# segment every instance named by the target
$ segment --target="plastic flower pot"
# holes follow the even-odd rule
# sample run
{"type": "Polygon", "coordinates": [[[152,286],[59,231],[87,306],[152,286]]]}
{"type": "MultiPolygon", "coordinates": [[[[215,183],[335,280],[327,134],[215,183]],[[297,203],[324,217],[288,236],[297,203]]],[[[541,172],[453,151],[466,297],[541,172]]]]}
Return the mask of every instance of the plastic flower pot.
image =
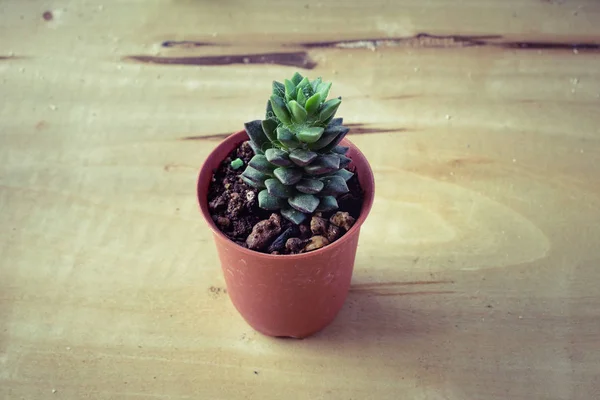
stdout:
{"type": "Polygon", "coordinates": [[[342,307],[349,291],[361,226],[367,218],[374,200],[374,180],[371,168],[364,155],[347,139],[341,143],[350,148],[348,155],[352,160],[350,168],[354,168],[364,193],[363,205],[359,217],[351,229],[335,242],[317,250],[305,253],[290,255],[271,255],[247,249],[235,243],[222,233],[213,221],[209,211],[207,196],[210,182],[214,172],[231,151],[249,138],[244,130],[228,137],[211,152],[200,170],[197,186],[197,195],[202,215],[212,231],[228,293],[234,306],[248,324],[257,331],[269,336],[304,338],[321,330],[332,322],[342,307]]]}

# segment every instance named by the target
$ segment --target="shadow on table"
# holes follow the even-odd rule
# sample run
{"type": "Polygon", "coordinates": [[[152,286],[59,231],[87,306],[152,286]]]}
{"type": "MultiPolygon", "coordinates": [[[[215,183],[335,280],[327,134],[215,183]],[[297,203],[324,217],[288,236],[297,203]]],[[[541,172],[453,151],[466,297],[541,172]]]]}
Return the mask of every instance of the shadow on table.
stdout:
{"type": "Polygon", "coordinates": [[[456,332],[449,296],[455,296],[453,282],[440,280],[384,282],[367,282],[356,274],[348,297],[342,309],[332,324],[313,336],[299,342],[293,346],[302,349],[302,353],[318,359],[345,359],[347,363],[360,362],[360,368],[368,375],[374,370],[391,379],[407,379],[404,384],[418,387],[413,394],[419,393],[427,398],[461,399],[459,392],[440,363],[449,364],[447,359],[449,339],[456,332]]]}

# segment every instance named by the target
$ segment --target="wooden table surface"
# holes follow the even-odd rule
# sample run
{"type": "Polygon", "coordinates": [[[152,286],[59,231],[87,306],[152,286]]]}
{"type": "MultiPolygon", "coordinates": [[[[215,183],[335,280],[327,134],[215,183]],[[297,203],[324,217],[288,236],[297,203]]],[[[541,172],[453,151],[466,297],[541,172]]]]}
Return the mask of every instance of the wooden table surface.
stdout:
{"type": "Polygon", "coordinates": [[[258,1],[35,1],[3,0],[0,4],[0,393],[2,399],[524,399],[599,399],[600,395],[600,7],[599,1],[438,0],[294,2],[258,1]],[[262,115],[272,80],[291,76],[296,71],[335,82],[331,93],[344,99],[339,113],[353,128],[349,137],[370,158],[377,182],[376,203],[362,231],[351,292],[341,314],[327,330],[303,341],[266,338],[252,331],[235,311],[227,296],[210,232],[200,217],[195,196],[196,173],[206,156],[222,138],[262,115]]]}

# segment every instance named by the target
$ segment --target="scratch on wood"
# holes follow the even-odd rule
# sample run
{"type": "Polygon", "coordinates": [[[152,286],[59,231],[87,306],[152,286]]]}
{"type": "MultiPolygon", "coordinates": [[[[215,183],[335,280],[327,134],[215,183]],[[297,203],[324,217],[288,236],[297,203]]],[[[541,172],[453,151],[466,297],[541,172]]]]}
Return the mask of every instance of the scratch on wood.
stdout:
{"type": "Polygon", "coordinates": [[[181,140],[186,140],[184,141],[193,140],[207,140],[220,139],[224,139],[231,135],[233,132],[229,133],[219,133],[215,134],[205,135],[187,136],[180,139],[181,140]]]}
{"type": "Polygon", "coordinates": [[[152,64],[177,65],[210,66],[215,66],[237,64],[274,64],[286,66],[292,66],[305,69],[311,69],[315,68],[317,64],[311,60],[306,52],[291,52],[287,53],[274,53],[256,54],[234,55],[204,56],[178,57],[168,57],[146,56],[141,55],[124,57],[124,61],[135,61],[152,64]]]}
{"type": "Polygon", "coordinates": [[[462,35],[433,35],[425,33],[420,33],[414,36],[394,38],[360,39],[336,41],[301,43],[301,46],[307,48],[330,48],[353,49],[369,49],[374,50],[381,47],[433,48],[452,48],[481,47],[485,46],[514,49],[553,50],[567,50],[571,51],[574,49],[585,51],[600,51],[600,43],[590,42],[562,42],[500,41],[504,38],[499,35],[466,36],[462,35]]]}
{"type": "Polygon", "coordinates": [[[408,130],[405,128],[368,128],[365,124],[359,123],[351,123],[345,125],[350,128],[349,135],[370,134],[384,133],[395,132],[404,132],[408,130]]]}
{"type": "Polygon", "coordinates": [[[424,33],[420,33],[411,37],[364,39],[323,42],[311,42],[301,44],[307,48],[339,48],[352,49],[361,48],[374,49],[380,47],[400,47],[433,48],[450,48],[461,47],[480,46],[486,44],[485,40],[502,38],[498,35],[478,36],[470,36],[452,35],[446,36],[432,35],[424,33]]]}
{"type": "Polygon", "coordinates": [[[192,41],[184,40],[186,41],[164,41],[162,44],[163,47],[189,48],[192,48],[208,46],[214,46],[215,44],[210,42],[206,42],[192,41]]]}
{"type": "MultiPolygon", "coordinates": [[[[359,123],[351,123],[345,125],[351,128],[348,135],[357,134],[373,134],[395,132],[404,132],[409,130],[402,128],[368,128],[365,124],[359,123]]],[[[202,135],[186,136],[179,139],[180,140],[188,141],[191,140],[213,140],[217,139],[222,140],[233,134],[233,131],[228,133],[218,133],[214,134],[202,135]]]]}

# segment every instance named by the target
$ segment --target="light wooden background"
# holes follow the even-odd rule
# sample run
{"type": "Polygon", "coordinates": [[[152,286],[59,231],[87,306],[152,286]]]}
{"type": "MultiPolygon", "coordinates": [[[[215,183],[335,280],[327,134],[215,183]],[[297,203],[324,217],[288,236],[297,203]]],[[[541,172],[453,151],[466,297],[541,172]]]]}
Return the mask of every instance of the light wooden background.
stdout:
{"type": "Polygon", "coordinates": [[[475,399],[599,399],[600,395],[600,7],[599,1],[485,0],[320,1],[43,1],[1,0],[0,17],[0,397],[4,399],[475,399]],[[305,341],[269,339],[253,332],[235,312],[226,295],[209,230],[200,218],[195,196],[195,180],[202,161],[221,138],[262,115],[272,80],[290,76],[296,71],[334,81],[332,94],[344,96],[339,114],[354,126],[350,138],[370,157],[377,181],[376,204],[362,232],[351,294],[341,314],[327,330],[305,341]]]}

